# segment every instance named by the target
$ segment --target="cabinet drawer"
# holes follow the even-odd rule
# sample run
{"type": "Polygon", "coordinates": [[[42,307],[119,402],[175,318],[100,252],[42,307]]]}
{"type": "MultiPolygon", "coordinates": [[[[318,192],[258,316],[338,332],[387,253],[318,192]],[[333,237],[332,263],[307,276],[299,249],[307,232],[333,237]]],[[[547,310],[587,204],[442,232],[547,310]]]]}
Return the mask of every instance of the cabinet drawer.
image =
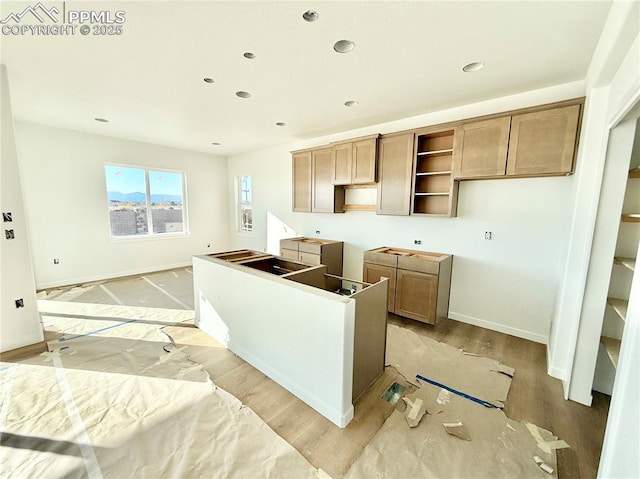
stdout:
{"type": "Polygon", "coordinates": [[[298,260],[298,251],[296,250],[287,249],[281,248],[280,252],[280,256],[285,258],[294,260],[298,260]]]}
{"type": "Polygon", "coordinates": [[[299,239],[300,238],[290,238],[288,239],[281,239],[280,242],[280,248],[282,249],[286,249],[298,251],[299,239]]]}
{"type": "Polygon", "coordinates": [[[364,251],[363,258],[365,262],[381,265],[390,266],[396,268],[399,260],[397,255],[386,253],[392,249],[388,248],[381,248],[381,249],[370,251],[364,251]]]}
{"type": "Polygon", "coordinates": [[[299,241],[298,246],[298,250],[301,252],[311,253],[314,254],[318,254],[318,255],[322,253],[322,248],[323,244],[321,241],[311,240],[303,240],[305,239],[299,241]]]}
{"type": "Polygon", "coordinates": [[[320,255],[309,253],[304,252],[300,251],[298,256],[300,261],[307,264],[316,265],[320,265],[321,263],[321,259],[320,255]]]}
{"type": "Polygon", "coordinates": [[[437,275],[439,271],[440,262],[436,260],[428,255],[421,255],[415,254],[410,256],[402,256],[398,257],[398,268],[401,269],[437,275]]]}

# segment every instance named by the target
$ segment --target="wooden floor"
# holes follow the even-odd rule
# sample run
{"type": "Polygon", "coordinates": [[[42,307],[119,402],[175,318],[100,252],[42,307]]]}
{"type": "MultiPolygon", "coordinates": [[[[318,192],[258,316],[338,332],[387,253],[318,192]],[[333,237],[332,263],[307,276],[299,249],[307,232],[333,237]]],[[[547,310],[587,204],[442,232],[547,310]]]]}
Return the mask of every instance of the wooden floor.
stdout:
{"type": "MultiPolygon", "coordinates": [[[[315,466],[321,468],[334,479],[340,479],[395,408],[380,398],[385,390],[395,381],[408,385],[391,367],[355,405],[355,418],[346,428],[340,429],[266,376],[220,345],[193,326],[171,326],[163,329],[177,345],[184,346],[191,358],[205,367],[215,384],[232,394],[252,409],[276,432],[293,446],[315,466]]],[[[560,478],[595,478],[604,434],[610,397],[594,392],[593,407],[588,407],[563,399],[561,382],[546,375],[546,347],[540,344],[451,320],[447,321],[437,330],[428,325],[389,314],[389,322],[458,348],[492,358],[516,369],[505,409],[506,415],[514,420],[531,422],[550,431],[572,447],[558,451],[558,470],[560,478]]],[[[44,343],[35,346],[0,355],[2,361],[18,361],[45,350],[44,343]]],[[[46,339],[53,339],[53,334],[45,334],[46,339]]]]}
{"type": "MultiPolygon", "coordinates": [[[[393,410],[393,406],[380,399],[384,391],[395,381],[408,385],[391,367],[355,405],[355,418],[346,428],[340,429],[264,375],[196,329],[165,328],[179,346],[185,346],[192,359],[204,365],[215,383],[235,396],[254,410],[270,427],[299,451],[315,466],[321,468],[335,479],[340,479],[393,410]]],[[[462,349],[496,359],[516,370],[505,408],[506,415],[514,420],[531,422],[550,431],[571,445],[570,449],[558,450],[558,470],[560,478],[595,478],[608,414],[609,396],[594,392],[593,407],[588,407],[563,399],[561,382],[546,375],[546,351],[544,345],[451,320],[437,330],[430,326],[389,314],[390,323],[408,328],[417,333],[462,349]]]]}

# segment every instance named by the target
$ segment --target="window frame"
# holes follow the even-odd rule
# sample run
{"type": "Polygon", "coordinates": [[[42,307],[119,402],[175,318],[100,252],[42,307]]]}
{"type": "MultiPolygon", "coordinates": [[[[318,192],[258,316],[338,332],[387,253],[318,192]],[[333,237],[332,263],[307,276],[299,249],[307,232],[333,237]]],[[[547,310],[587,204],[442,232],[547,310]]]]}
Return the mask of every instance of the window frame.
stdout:
{"type": "Polygon", "coordinates": [[[243,234],[251,234],[253,231],[253,187],[252,176],[249,174],[236,175],[236,180],[235,184],[236,190],[235,214],[236,222],[236,232],[243,234]],[[247,204],[251,212],[251,221],[249,230],[245,228],[243,218],[243,205],[246,209],[247,204]],[[248,190],[242,189],[242,182],[244,178],[249,178],[250,185],[248,190]],[[249,195],[250,201],[243,201],[243,192],[248,191],[249,195]]]}
{"type": "Polygon", "coordinates": [[[190,235],[188,222],[187,189],[186,171],[160,167],[147,166],[119,163],[105,162],[103,166],[103,172],[105,180],[105,194],[107,201],[107,228],[109,233],[109,237],[112,242],[147,241],[166,238],[187,237],[190,235]],[[127,168],[141,170],[144,172],[145,185],[145,193],[147,216],[147,233],[143,234],[134,234],[117,236],[113,235],[111,228],[111,221],[109,205],[108,191],[109,191],[106,172],[106,167],[127,168]],[[149,171],[164,173],[181,174],[182,202],[182,216],[183,230],[179,232],[173,232],[153,233],[153,213],[151,203],[151,187],[149,179],[149,171]]]}

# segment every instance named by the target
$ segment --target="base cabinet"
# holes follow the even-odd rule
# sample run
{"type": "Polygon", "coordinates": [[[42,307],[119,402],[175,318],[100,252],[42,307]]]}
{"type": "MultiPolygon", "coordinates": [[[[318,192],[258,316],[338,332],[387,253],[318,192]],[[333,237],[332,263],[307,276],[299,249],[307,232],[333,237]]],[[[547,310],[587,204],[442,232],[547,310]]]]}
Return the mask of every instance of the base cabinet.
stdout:
{"type": "MultiPolygon", "coordinates": [[[[342,276],[343,272],[343,242],[317,238],[298,237],[280,240],[280,256],[290,259],[313,265],[317,265],[321,264],[326,265],[328,274],[338,276],[342,276]]],[[[340,287],[340,281],[336,280],[331,283],[336,285],[335,290],[340,287]]]]}
{"type": "Polygon", "coordinates": [[[450,283],[453,255],[386,247],[382,247],[364,252],[363,281],[370,283],[375,283],[383,277],[389,278],[388,297],[388,311],[404,317],[435,325],[446,319],[448,314],[450,283]]]}
{"type": "Polygon", "coordinates": [[[436,324],[437,295],[438,289],[438,276],[424,273],[400,269],[398,268],[396,282],[396,295],[395,314],[431,324],[436,324]]]}

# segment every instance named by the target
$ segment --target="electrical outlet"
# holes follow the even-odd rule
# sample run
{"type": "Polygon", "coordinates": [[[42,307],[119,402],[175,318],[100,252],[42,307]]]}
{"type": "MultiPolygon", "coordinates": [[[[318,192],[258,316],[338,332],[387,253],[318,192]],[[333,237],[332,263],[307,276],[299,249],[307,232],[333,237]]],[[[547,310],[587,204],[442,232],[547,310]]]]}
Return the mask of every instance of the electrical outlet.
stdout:
{"type": "Polygon", "coordinates": [[[24,299],[22,298],[15,300],[15,304],[16,308],[23,308],[24,306],[24,299]]]}
{"type": "Polygon", "coordinates": [[[57,265],[57,263],[58,265],[60,261],[59,258],[54,258],[53,261],[53,263],[57,265]]]}
{"type": "Polygon", "coordinates": [[[421,245],[422,243],[422,241],[420,240],[416,240],[418,239],[414,240],[414,244],[417,245],[421,245]]]}
{"type": "Polygon", "coordinates": [[[485,231],[485,235],[484,233],[485,240],[492,240],[492,232],[490,231],[485,231]]]}

